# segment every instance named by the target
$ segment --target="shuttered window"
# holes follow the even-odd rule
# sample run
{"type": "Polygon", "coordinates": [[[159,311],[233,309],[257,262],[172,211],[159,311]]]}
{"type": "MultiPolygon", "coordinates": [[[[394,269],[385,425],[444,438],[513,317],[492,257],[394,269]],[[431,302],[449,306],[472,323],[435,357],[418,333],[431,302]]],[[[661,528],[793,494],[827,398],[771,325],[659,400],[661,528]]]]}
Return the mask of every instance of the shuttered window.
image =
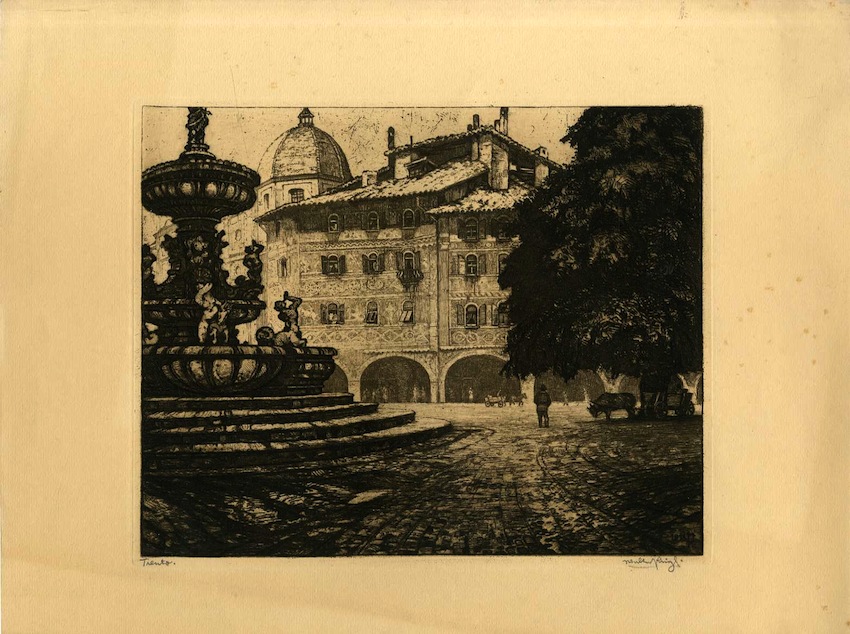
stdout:
{"type": "Polygon", "coordinates": [[[407,300],[403,302],[401,319],[402,323],[414,323],[414,304],[412,300],[407,300]]]}

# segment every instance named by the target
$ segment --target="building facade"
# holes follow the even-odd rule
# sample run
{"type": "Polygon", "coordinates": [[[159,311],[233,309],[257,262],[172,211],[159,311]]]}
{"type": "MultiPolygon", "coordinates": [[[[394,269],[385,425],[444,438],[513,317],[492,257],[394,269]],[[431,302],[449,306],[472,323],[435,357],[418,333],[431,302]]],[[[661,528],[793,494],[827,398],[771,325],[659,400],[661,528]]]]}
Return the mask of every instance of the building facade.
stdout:
{"type": "MultiPolygon", "coordinates": [[[[362,401],[481,402],[486,395],[530,395],[532,387],[501,376],[508,324],[507,295],[498,287],[498,273],[514,243],[508,229],[517,202],[560,166],[547,158],[546,148],[528,149],[509,136],[508,109],[504,107],[493,125],[481,125],[476,115],[465,132],[398,145],[392,127],[387,132],[386,167],[351,179],[346,158],[338,144],[316,128],[309,110],[303,110],[296,130],[304,143],[293,144],[291,130],[272,145],[260,168],[262,179],[256,209],[233,220],[229,235],[244,228],[245,219],[256,220],[256,239],[266,244],[266,301],[270,305],[286,291],[303,298],[300,324],[311,345],[336,346],[338,371],[327,386],[328,391],[351,391],[362,401]]],[[[272,327],[280,327],[270,310],[265,317],[272,327]]],[[[242,256],[236,251],[228,256],[236,263],[242,256]]]]}

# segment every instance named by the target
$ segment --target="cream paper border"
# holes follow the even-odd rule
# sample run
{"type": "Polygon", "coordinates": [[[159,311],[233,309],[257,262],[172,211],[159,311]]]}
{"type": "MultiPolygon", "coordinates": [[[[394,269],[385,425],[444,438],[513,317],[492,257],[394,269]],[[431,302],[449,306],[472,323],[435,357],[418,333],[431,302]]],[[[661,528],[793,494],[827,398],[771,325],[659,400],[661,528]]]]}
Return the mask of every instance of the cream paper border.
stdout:
{"type": "Polygon", "coordinates": [[[849,631],[850,426],[846,425],[847,288],[848,85],[848,4],[842,3],[712,5],[706,2],[623,3],[273,3],[8,2],[0,7],[2,45],[2,245],[0,452],[3,625],[6,632],[752,632],[849,631]],[[695,104],[705,107],[706,330],[706,556],[684,558],[675,573],[630,569],[615,557],[442,557],[299,559],[178,559],[169,567],[143,567],[138,556],[138,308],[140,105],[185,104],[232,105],[337,105],[346,106],[695,104]]]}

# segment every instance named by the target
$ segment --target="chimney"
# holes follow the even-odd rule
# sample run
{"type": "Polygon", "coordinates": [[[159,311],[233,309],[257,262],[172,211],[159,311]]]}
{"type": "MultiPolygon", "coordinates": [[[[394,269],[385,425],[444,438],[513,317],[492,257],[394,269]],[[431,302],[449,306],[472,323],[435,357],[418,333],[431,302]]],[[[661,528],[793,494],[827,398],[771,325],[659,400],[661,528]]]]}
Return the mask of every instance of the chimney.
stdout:
{"type": "Polygon", "coordinates": [[[410,138],[410,144],[412,147],[413,143],[413,135],[411,135],[410,138]]]}
{"type": "Polygon", "coordinates": [[[387,131],[387,146],[389,150],[395,149],[395,131],[393,127],[389,127],[387,131]]]}
{"type": "Polygon", "coordinates": [[[473,116],[473,120],[472,127],[475,128],[479,128],[480,126],[480,118],[478,114],[474,114],[473,116]]]}
{"type": "Polygon", "coordinates": [[[496,131],[501,132],[501,119],[495,119],[493,125],[496,131]]]}
{"type": "Polygon", "coordinates": [[[509,132],[508,123],[508,107],[500,107],[500,122],[499,131],[504,135],[508,136],[509,132]]]}
{"type": "Polygon", "coordinates": [[[363,171],[361,175],[361,186],[364,187],[376,184],[377,180],[377,171],[363,171]]]}
{"type": "Polygon", "coordinates": [[[471,131],[473,130],[473,126],[472,124],[468,124],[467,127],[467,131],[471,131]]]}
{"type": "Polygon", "coordinates": [[[544,146],[540,146],[534,150],[535,154],[544,158],[548,157],[548,151],[546,147],[544,146]]]}

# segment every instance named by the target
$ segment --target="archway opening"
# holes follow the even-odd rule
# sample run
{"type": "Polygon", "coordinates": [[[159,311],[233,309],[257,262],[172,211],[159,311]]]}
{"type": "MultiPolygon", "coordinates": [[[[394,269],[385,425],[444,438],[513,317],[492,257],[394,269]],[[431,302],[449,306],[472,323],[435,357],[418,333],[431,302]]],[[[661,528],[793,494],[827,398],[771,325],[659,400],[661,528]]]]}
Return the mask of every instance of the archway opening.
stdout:
{"type": "Polygon", "coordinates": [[[445,402],[469,402],[482,403],[487,396],[519,397],[521,391],[520,381],[515,377],[506,377],[501,374],[501,370],[504,365],[504,361],[495,356],[485,355],[474,355],[457,360],[447,371],[445,383],[445,402]]]}
{"type": "Polygon", "coordinates": [[[348,384],[348,378],[344,371],[337,365],[334,370],[334,371],[325,383],[323,388],[323,392],[328,393],[345,393],[349,391],[348,384]]]}
{"type": "Polygon", "coordinates": [[[420,363],[404,357],[389,357],[374,361],[362,373],[360,382],[361,400],[365,402],[431,402],[430,380],[427,372],[420,363]]]}

